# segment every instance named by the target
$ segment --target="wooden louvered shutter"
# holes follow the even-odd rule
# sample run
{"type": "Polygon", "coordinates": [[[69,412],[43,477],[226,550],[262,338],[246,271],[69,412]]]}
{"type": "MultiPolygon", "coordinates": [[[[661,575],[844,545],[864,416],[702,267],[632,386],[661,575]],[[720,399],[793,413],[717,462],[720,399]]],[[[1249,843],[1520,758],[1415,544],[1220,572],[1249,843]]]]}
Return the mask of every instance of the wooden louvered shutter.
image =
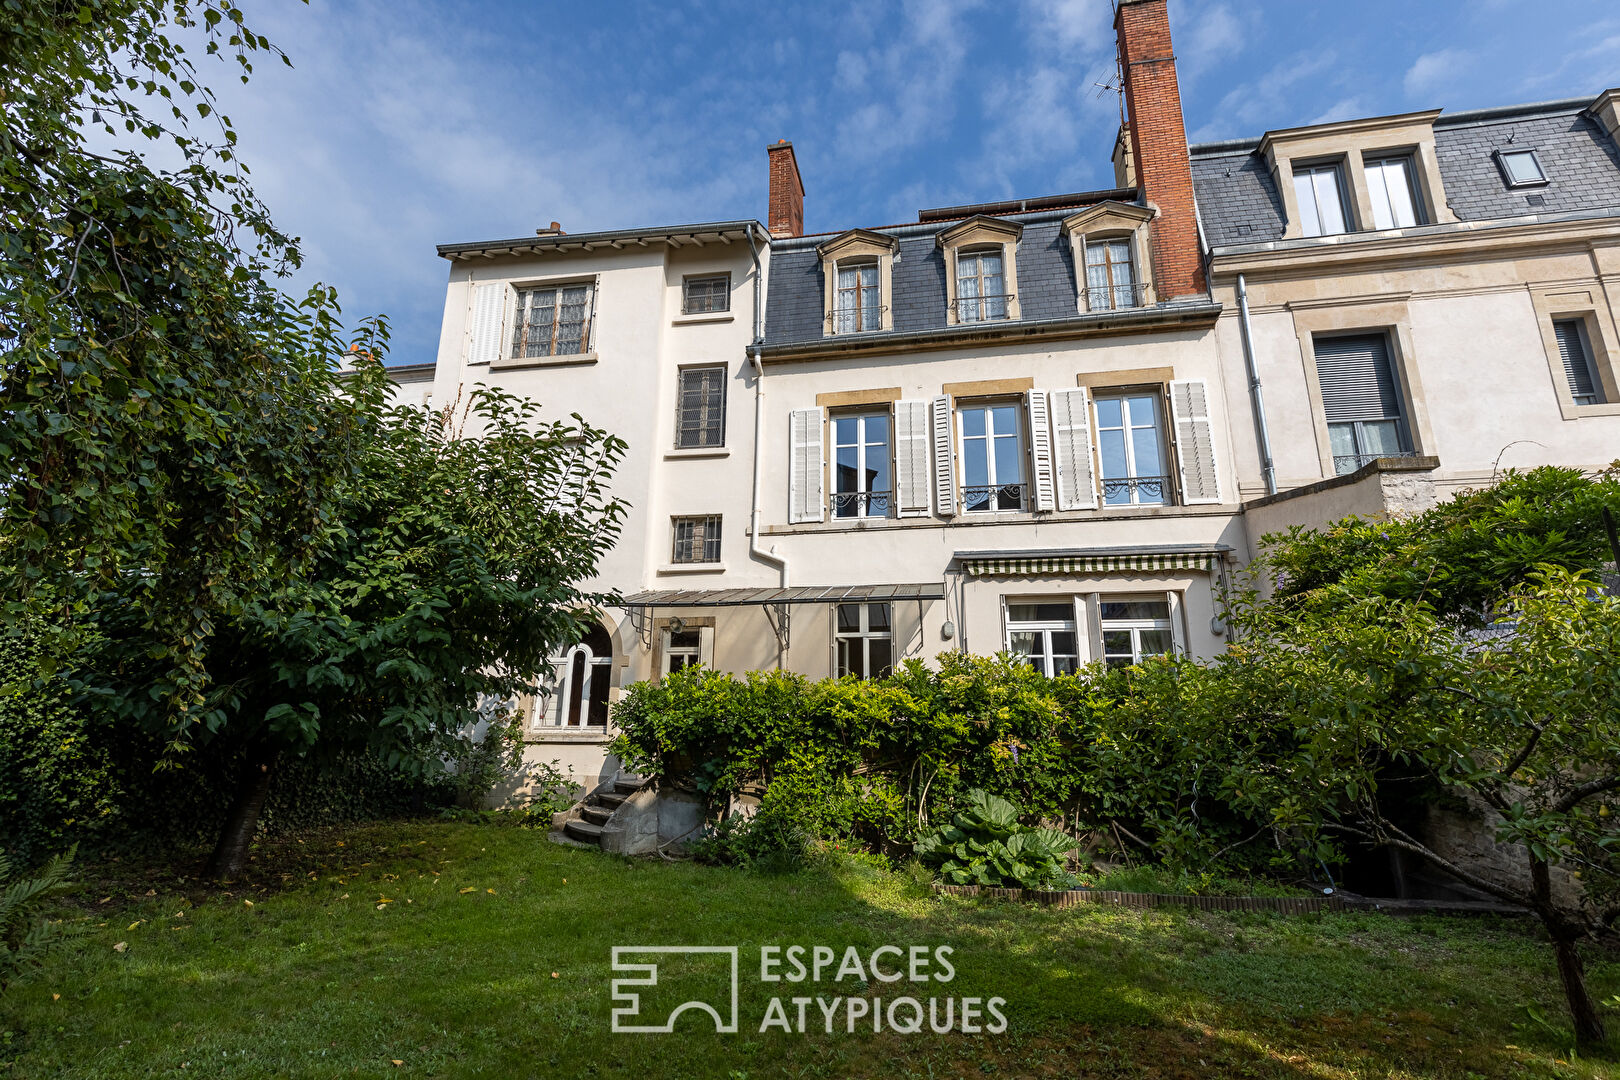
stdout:
{"type": "Polygon", "coordinates": [[[1554,328],[1560,357],[1571,394],[1575,404],[1595,404],[1599,399],[1581,321],[1574,319],[1555,321],[1554,328]]]}
{"type": "Polygon", "coordinates": [[[930,474],[929,403],[924,400],[899,400],[894,406],[895,448],[895,474],[899,517],[927,516],[930,506],[930,474]]]}
{"type": "Polygon", "coordinates": [[[1038,512],[1047,512],[1053,510],[1055,505],[1053,471],[1053,458],[1048,415],[1048,399],[1045,391],[1029,390],[1026,394],[1026,405],[1028,416],[1031,446],[1031,460],[1033,476],[1033,509],[1038,512]]]}
{"type": "Polygon", "coordinates": [[[1050,418],[1056,486],[1056,505],[1059,510],[1091,509],[1097,506],[1091,439],[1088,393],[1084,387],[1071,390],[1052,391],[1050,395],[1050,418]]]}
{"type": "Polygon", "coordinates": [[[790,523],[819,522],[825,519],[825,501],[823,491],[824,466],[822,445],[824,421],[822,409],[793,410],[790,414],[790,523]]]}
{"type": "Polygon", "coordinates": [[[937,513],[944,517],[956,516],[956,497],[954,473],[953,437],[951,419],[951,396],[943,395],[932,399],[932,412],[935,500],[937,513]]]}
{"type": "Polygon", "coordinates": [[[1401,418],[1402,414],[1400,393],[1394,380],[1385,335],[1379,334],[1321,339],[1314,342],[1317,376],[1325,413],[1329,423],[1401,418]]]}
{"type": "Polygon", "coordinates": [[[1170,382],[1171,408],[1174,422],[1180,480],[1184,501],[1188,504],[1217,503],[1221,501],[1213,437],[1213,426],[1209,414],[1207,386],[1204,380],[1183,380],[1170,382]]]}
{"type": "Polygon", "coordinates": [[[487,283],[476,285],[473,301],[471,336],[468,362],[472,364],[487,364],[501,359],[503,355],[504,334],[510,297],[513,291],[506,283],[487,283]]]}

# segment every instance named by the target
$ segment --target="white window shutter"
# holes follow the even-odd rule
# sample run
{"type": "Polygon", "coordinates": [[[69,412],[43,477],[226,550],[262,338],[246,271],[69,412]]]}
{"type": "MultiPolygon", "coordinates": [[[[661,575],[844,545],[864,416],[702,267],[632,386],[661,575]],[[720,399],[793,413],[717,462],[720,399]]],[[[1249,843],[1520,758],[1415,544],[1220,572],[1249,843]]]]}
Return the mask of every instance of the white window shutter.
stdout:
{"type": "Polygon", "coordinates": [[[894,408],[896,458],[895,465],[896,494],[899,517],[927,516],[930,508],[929,402],[919,399],[896,401],[894,408]]]}
{"type": "Polygon", "coordinates": [[[790,414],[790,504],[789,519],[791,523],[819,522],[825,519],[825,501],[823,491],[824,464],[822,447],[823,427],[823,409],[794,410],[790,414]]]}
{"type": "Polygon", "coordinates": [[[943,395],[932,399],[934,475],[936,509],[940,516],[951,517],[956,515],[956,497],[954,477],[953,442],[951,419],[951,396],[943,395]]]}
{"type": "Polygon", "coordinates": [[[1050,393],[1050,419],[1056,479],[1056,503],[1059,510],[1091,509],[1098,505],[1094,476],[1088,394],[1084,387],[1071,390],[1057,390],[1050,393]]]}
{"type": "Polygon", "coordinates": [[[1055,507],[1052,449],[1048,413],[1048,399],[1045,391],[1029,390],[1026,394],[1026,406],[1028,414],[1031,445],[1031,459],[1033,475],[1033,509],[1038,512],[1049,512],[1055,507]]]}
{"type": "Polygon", "coordinates": [[[1221,498],[1213,440],[1213,429],[1209,414],[1207,387],[1205,380],[1184,380],[1170,382],[1171,405],[1174,422],[1181,487],[1186,504],[1219,503],[1221,498]]]}
{"type": "Polygon", "coordinates": [[[503,355],[504,330],[508,322],[509,298],[514,295],[510,286],[505,283],[476,284],[473,304],[471,338],[468,360],[469,364],[485,364],[501,359],[503,355]]]}

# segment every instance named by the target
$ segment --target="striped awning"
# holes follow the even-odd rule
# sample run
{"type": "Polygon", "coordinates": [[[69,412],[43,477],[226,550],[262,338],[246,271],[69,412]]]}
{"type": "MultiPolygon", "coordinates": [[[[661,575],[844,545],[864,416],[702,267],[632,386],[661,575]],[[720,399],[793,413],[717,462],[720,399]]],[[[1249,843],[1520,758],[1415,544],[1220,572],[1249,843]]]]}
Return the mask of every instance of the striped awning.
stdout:
{"type": "Polygon", "coordinates": [[[975,577],[998,576],[1032,576],[1095,575],[1109,573],[1152,573],[1174,571],[1213,573],[1230,548],[1219,547],[1140,549],[1080,549],[1049,551],[1010,551],[956,552],[956,559],[966,574],[975,577]]]}

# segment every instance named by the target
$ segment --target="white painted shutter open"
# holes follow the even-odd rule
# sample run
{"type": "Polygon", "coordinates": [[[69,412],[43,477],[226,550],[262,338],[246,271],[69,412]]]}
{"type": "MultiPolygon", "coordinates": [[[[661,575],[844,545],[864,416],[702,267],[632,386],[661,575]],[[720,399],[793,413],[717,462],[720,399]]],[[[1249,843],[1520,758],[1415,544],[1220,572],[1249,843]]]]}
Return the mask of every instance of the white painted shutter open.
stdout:
{"type": "Polygon", "coordinates": [[[1025,392],[1031,443],[1031,459],[1033,475],[1033,509],[1038,512],[1048,512],[1055,508],[1052,448],[1048,415],[1048,399],[1045,391],[1031,390],[1025,392]]]}
{"type": "Polygon", "coordinates": [[[899,517],[927,516],[930,508],[929,486],[931,477],[929,439],[929,402],[920,400],[898,400],[894,407],[896,447],[896,487],[899,517]]]}
{"type": "Polygon", "coordinates": [[[1057,509],[1062,510],[1091,509],[1097,506],[1090,432],[1088,391],[1083,387],[1071,390],[1057,390],[1050,393],[1050,420],[1056,479],[1057,509]]]}
{"type": "Polygon", "coordinates": [[[1205,380],[1184,380],[1170,382],[1170,393],[1182,493],[1186,504],[1217,503],[1221,501],[1206,384],[1205,380]]]}
{"type": "Polygon", "coordinates": [[[935,497],[937,513],[944,517],[951,517],[956,515],[956,497],[954,477],[953,442],[951,419],[951,396],[943,395],[932,399],[932,415],[935,497]]]}
{"type": "Polygon", "coordinates": [[[824,466],[822,444],[824,422],[822,409],[793,410],[790,414],[790,503],[789,519],[791,523],[821,522],[825,515],[825,501],[823,491],[824,466]]]}
{"type": "Polygon", "coordinates": [[[485,364],[500,360],[503,354],[504,330],[508,322],[509,297],[514,293],[507,283],[486,283],[476,285],[473,303],[471,337],[468,362],[472,364],[485,364]]]}

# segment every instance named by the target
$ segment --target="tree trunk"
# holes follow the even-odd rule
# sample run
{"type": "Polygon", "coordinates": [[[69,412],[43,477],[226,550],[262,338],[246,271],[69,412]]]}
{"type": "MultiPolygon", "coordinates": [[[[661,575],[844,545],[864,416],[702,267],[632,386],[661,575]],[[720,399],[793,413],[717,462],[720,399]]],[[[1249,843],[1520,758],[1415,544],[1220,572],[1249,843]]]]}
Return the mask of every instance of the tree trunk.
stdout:
{"type": "Polygon", "coordinates": [[[238,778],[236,793],[219,839],[205,870],[205,876],[218,881],[233,878],[242,872],[248,860],[249,847],[269,789],[278,752],[272,748],[259,743],[249,748],[238,778]]]}
{"type": "Polygon", "coordinates": [[[1584,968],[1577,949],[1577,942],[1583,935],[1581,928],[1558,913],[1552,899],[1549,866],[1545,861],[1531,858],[1531,877],[1537,912],[1549,932],[1561,981],[1572,1019],[1576,1043],[1583,1048],[1603,1043],[1605,1034],[1603,1022],[1586,986],[1584,968]]]}

